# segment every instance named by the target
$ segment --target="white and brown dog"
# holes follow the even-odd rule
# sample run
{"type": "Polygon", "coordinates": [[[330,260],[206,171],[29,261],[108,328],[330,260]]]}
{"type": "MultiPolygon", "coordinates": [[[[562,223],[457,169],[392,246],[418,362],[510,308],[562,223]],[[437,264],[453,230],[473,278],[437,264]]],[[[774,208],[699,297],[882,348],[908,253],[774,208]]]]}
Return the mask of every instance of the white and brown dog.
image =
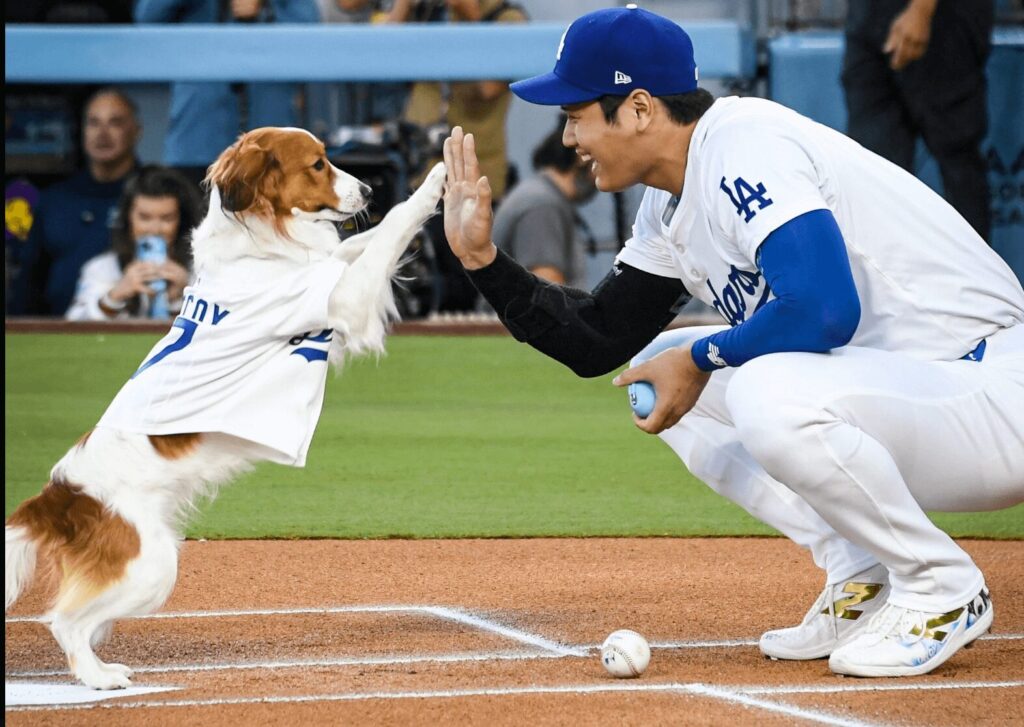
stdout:
{"type": "Polygon", "coordinates": [[[301,129],[263,128],[246,133],[215,162],[207,176],[211,197],[209,213],[193,235],[196,282],[185,291],[183,306],[167,336],[160,341],[115,398],[98,424],[55,465],[43,493],[22,503],[5,524],[5,604],[8,609],[33,577],[37,559],[53,568],[60,581],[49,624],[77,679],[97,689],[128,687],[131,669],[100,661],[92,649],[109,635],[115,620],[156,610],[166,601],[176,580],[178,553],[184,518],[198,500],[256,462],[266,460],[302,467],[321,410],[328,363],[340,363],[346,354],[382,352],[389,319],[397,317],[390,284],[407,245],[435,210],[443,190],[445,167],[438,163],[410,199],[392,209],[376,227],[340,243],[334,224],[366,208],[370,188],[328,163],[323,144],[301,129]]]}

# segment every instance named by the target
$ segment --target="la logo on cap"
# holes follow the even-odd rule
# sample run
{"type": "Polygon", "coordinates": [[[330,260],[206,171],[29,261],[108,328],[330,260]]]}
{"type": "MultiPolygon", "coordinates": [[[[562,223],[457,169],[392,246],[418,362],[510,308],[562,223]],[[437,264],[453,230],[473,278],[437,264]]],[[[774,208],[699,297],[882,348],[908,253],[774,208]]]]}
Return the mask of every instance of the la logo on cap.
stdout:
{"type": "Polygon", "coordinates": [[[614,78],[614,82],[616,85],[623,84],[628,84],[632,83],[632,78],[628,75],[620,71],[615,71],[614,78]]]}
{"type": "Polygon", "coordinates": [[[562,34],[556,54],[556,62],[560,60],[561,58],[565,43],[565,39],[568,32],[572,25],[571,23],[562,34]]]}

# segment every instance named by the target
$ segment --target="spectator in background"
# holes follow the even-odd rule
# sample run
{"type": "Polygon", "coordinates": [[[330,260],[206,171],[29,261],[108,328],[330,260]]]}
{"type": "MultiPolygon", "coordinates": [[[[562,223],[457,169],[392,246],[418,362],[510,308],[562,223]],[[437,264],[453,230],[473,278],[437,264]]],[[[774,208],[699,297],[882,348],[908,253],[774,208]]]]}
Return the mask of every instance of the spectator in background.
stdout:
{"type": "Polygon", "coordinates": [[[917,139],[921,137],[940,168],[945,198],[986,240],[990,242],[990,202],[986,163],[979,147],[987,132],[986,64],[990,51],[995,9],[992,0],[969,2],[954,0],[861,0],[849,3],[845,35],[846,47],[842,76],[849,116],[848,135],[869,149],[912,172],[917,139]]]}
{"type": "MultiPolygon", "coordinates": [[[[164,163],[178,167],[196,182],[202,179],[209,164],[245,130],[265,126],[300,126],[295,101],[299,86],[292,83],[259,83],[233,84],[224,82],[172,83],[170,120],[164,150],[164,163]]],[[[134,20],[138,23],[314,23],[320,20],[315,0],[136,0],[134,20]]]]}
{"type": "MultiPolygon", "coordinates": [[[[506,118],[512,98],[504,79],[449,83],[421,82],[414,84],[403,115],[405,120],[423,127],[432,127],[441,122],[450,127],[458,126],[475,135],[481,170],[491,181],[496,207],[507,189],[510,173],[506,149],[506,118]]],[[[439,272],[440,300],[438,310],[443,312],[474,310],[479,296],[444,239],[442,218],[437,217],[427,223],[439,272]]],[[[457,22],[523,22],[527,20],[526,12],[517,4],[500,0],[446,0],[448,21],[457,22]]],[[[397,0],[392,12],[401,18],[402,7],[407,7],[409,12],[441,4],[435,0],[397,0]]]]}
{"type": "Polygon", "coordinates": [[[10,313],[14,315],[36,315],[63,316],[71,301],[82,265],[91,258],[109,248],[111,223],[125,180],[136,167],[136,146],[141,136],[141,127],[134,103],[122,92],[113,88],[104,88],[93,94],[85,104],[83,118],[83,147],[87,167],[65,181],[57,183],[43,192],[23,252],[10,313]]]}
{"type": "MultiPolygon", "coordinates": [[[[315,83],[309,85],[309,94],[317,100],[315,112],[313,98],[309,100],[311,115],[310,129],[325,139],[336,126],[365,126],[399,118],[406,102],[410,84],[403,82],[359,82],[315,83]]],[[[418,19],[405,8],[409,0],[398,0],[394,3],[383,0],[316,0],[324,23],[390,23],[418,19]]]]}
{"type": "Polygon", "coordinates": [[[151,302],[156,291],[151,287],[156,280],[165,280],[169,314],[172,318],[180,309],[183,289],[190,283],[191,256],[190,234],[202,220],[202,206],[197,187],[173,169],[152,165],[141,168],[127,183],[117,208],[117,219],[111,234],[111,250],[94,257],[83,266],[73,303],[65,316],[70,320],[105,320],[119,318],[152,317],[151,302]],[[151,236],[160,237],[166,245],[167,259],[162,264],[137,259],[138,241],[151,236]]]}
{"type": "MultiPolygon", "coordinates": [[[[404,115],[407,120],[422,126],[430,126],[443,119],[451,127],[458,125],[475,136],[482,173],[492,180],[493,199],[500,200],[506,189],[509,169],[506,151],[506,118],[511,99],[507,80],[482,80],[467,82],[454,82],[447,84],[447,96],[440,83],[422,82],[414,84],[404,115]]],[[[455,22],[523,22],[527,20],[526,13],[519,5],[501,0],[447,0],[448,20],[455,22]]]]}
{"type": "Polygon", "coordinates": [[[532,164],[537,173],[516,186],[507,196],[495,215],[493,237],[494,243],[534,274],[548,281],[580,288],[585,286],[583,254],[583,245],[577,233],[579,226],[589,236],[589,232],[577,212],[576,207],[592,198],[597,190],[589,168],[572,149],[562,144],[562,132],[566,116],[562,115],[555,129],[533,151],[532,164]]]}

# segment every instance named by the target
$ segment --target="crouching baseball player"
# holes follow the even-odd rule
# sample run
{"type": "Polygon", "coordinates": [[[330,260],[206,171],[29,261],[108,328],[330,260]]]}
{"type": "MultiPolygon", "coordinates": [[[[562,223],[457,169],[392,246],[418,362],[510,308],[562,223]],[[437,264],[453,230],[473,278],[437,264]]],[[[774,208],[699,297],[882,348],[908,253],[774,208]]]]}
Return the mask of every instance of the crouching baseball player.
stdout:
{"type": "Polygon", "coordinates": [[[755,98],[714,98],[699,88],[691,41],[679,25],[630,6],[593,12],[572,22],[561,39],[554,72],[515,83],[511,90],[529,102],[560,106],[569,114],[563,141],[591,164],[599,190],[615,192],[638,182],[648,185],[632,233],[609,275],[590,293],[540,281],[496,249],[491,241],[490,186],[479,172],[473,139],[456,128],[444,146],[449,177],[444,224],[451,247],[513,336],[586,376],[600,376],[635,358],[614,384],[649,381],[657,391],[654,410],[636,426],[662,437],[696,477],[809,550],[826,575],[826,587],[798,626],[766,632],[759,643],[764,654],[779,659],[828,658],[832,671],[863,677],[927,674],[992,626],[993,608],[982,574],[970,557],[923,512],[1004,509],[1024,499],[1024,291],[1008,267],[945,201],[912,176],[841,135],[775,103],[755,98]],[[717,309],[730,326],[662,331],[691,294],[717,309]]]}

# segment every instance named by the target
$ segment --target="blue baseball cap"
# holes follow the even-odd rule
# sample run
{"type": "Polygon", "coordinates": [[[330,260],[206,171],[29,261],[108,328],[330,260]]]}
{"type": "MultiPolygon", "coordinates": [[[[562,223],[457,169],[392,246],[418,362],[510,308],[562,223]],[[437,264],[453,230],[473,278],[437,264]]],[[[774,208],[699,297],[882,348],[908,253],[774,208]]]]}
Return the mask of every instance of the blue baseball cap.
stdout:
{"type": "Polygon", "coordinates": [[[679,25],[668,19],[633,5],[623,7],[604,9],[587,14],[572,22],[563,34],[556,56],[556,64],[552,72],[513,83],[509,86],[517,96],[531,103],[543,105],[568,105],[592,101],[606,95],[625,96],[637,89],[644,89],[656,97],[696,91],[698,75],[691,39],[679,25]]]}

